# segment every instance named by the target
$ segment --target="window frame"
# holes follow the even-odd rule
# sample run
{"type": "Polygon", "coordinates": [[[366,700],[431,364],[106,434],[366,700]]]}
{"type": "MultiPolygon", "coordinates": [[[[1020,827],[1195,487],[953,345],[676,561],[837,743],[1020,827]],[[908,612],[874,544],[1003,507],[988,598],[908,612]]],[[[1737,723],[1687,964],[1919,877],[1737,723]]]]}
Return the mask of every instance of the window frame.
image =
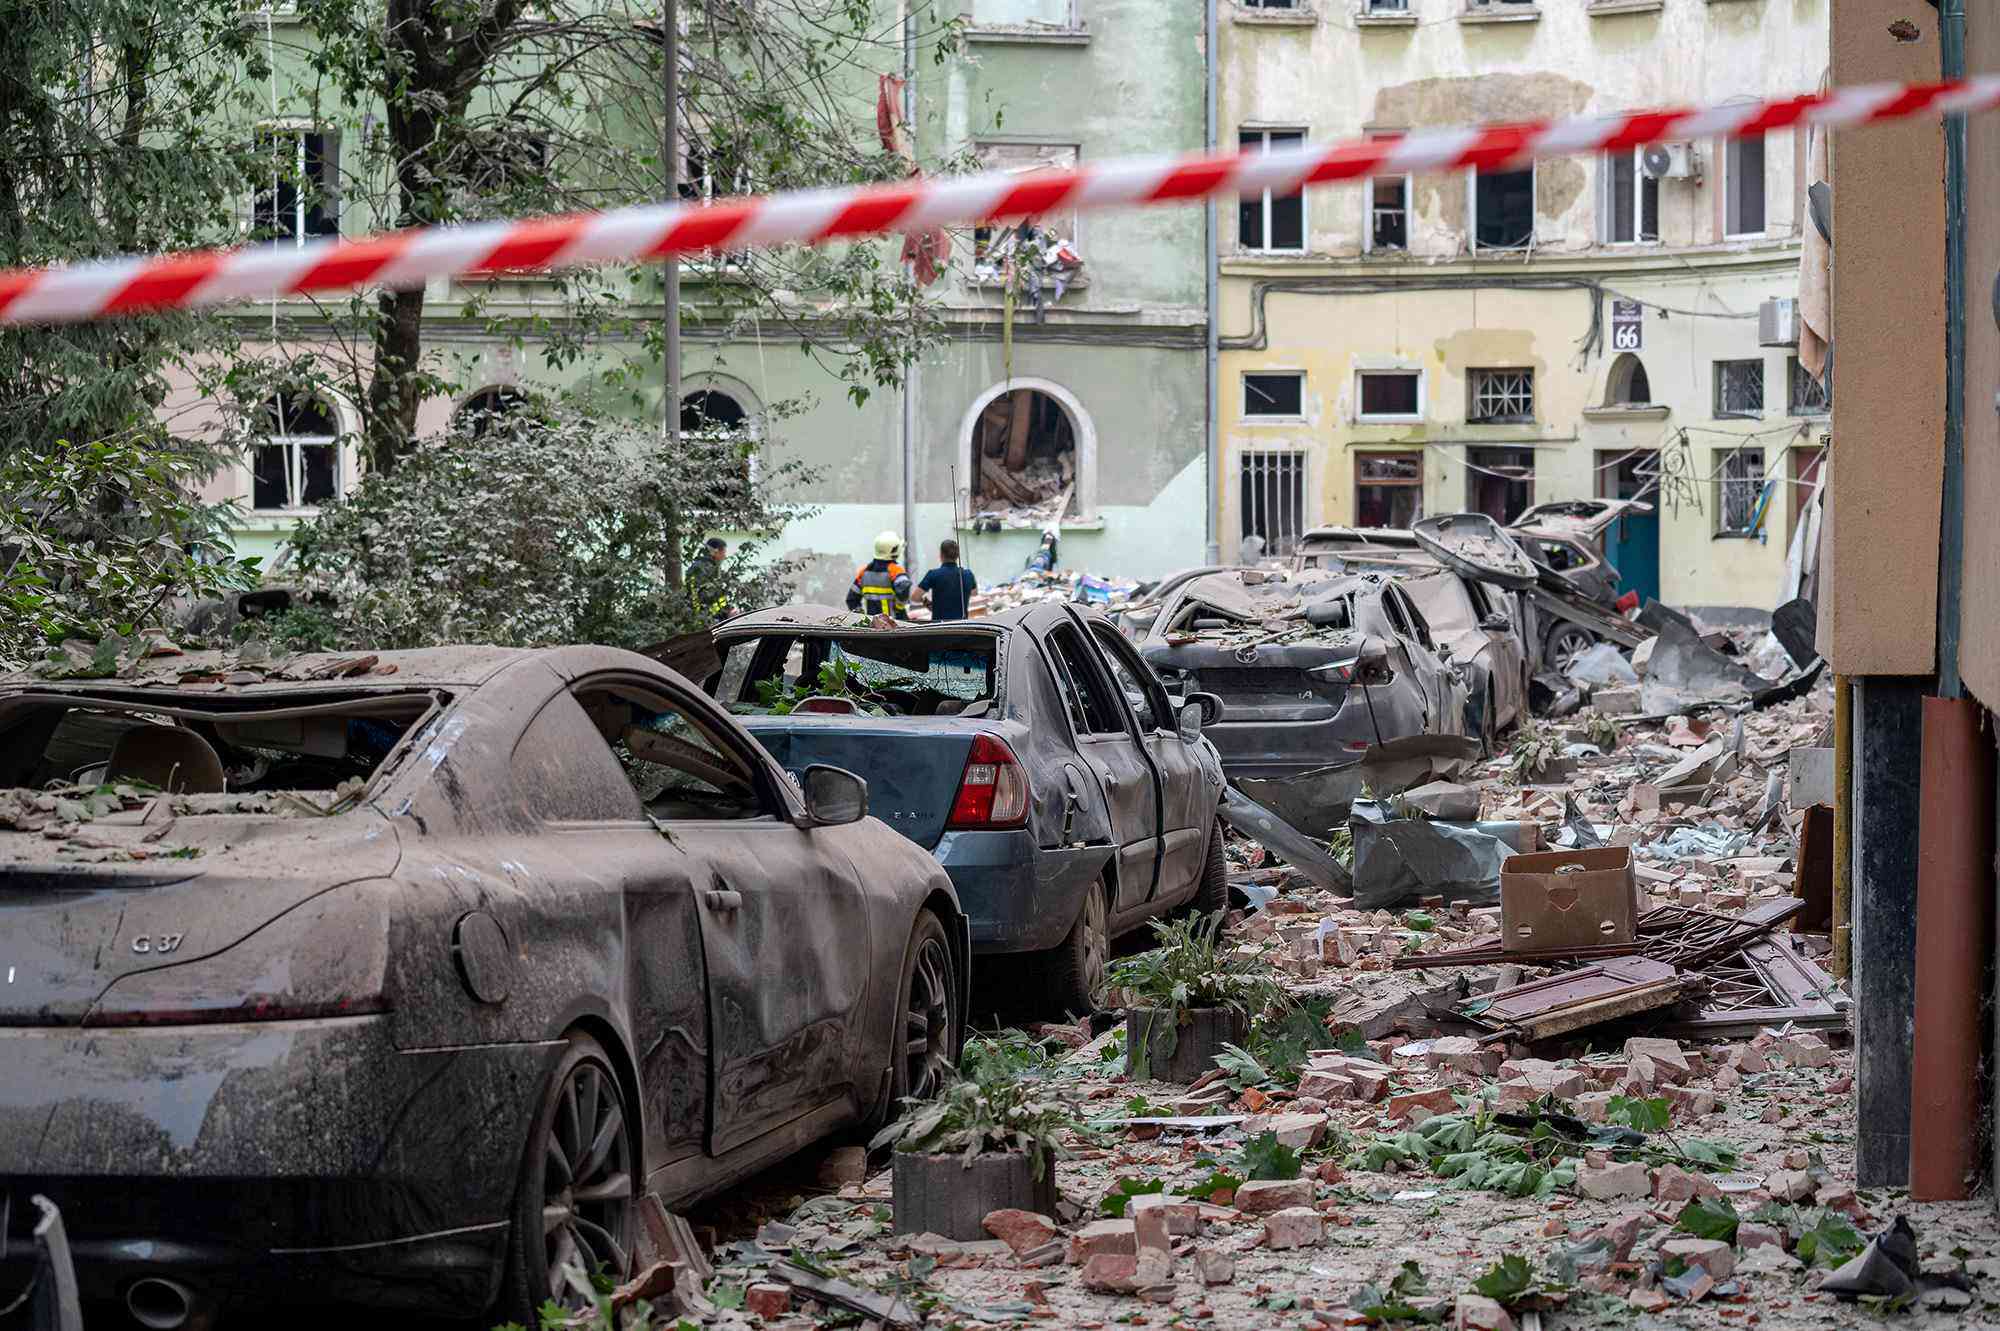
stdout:
{"type": "MultiPolygon", "coordinates": [[[[273,140],[290,139],[295,145],[289,170],[294,193],[288,231],[274,233],[260,238],[262,243],[283,247],[300,248],[313,241],[337,238],[342,234],[342,196],[339,188],[340,130],[311,120],[286,118],[260,121],[252,127],[252,151],[262,150],[259,140],[268,137],[273,140]],[[307,176],[308,140],[316,136],[320,141],[320,168],[317,182],[307,176]],[[311,208],[309,183],[318,190],[317,204],[326,229],[310,231],[306,227],[311,208]]],[[[256,237],[260,230],[261,202],[268,187],[272,200],[271,215],[274,220],[283,184],[276,175],[275,161],[272,176],[252,181],[246,232],[256,237]]]]}
{"type": "Polygon", "coordinates": [[[1534,367],[1468,367],[1467,374],[1466,424],[1471,425],[1510,425],[1533,424],[1537,420],[1538,396],[1534,367]],[[1521,414],[1497,415],[1479,415],[1476,410],[1481,397],[1481,388],[1485,376],[1516,375],[1525,376],[1525,390],[1526,410],[1521,414]]]}
{"type": "MultiPolygon", "coordinates": [[[[761,748],[746,746],[730,722],[727,709],[697,689],[683,692],[662,679],[631,671],[611,670],[592,673],[572,681],[564,691],[572,696],[584,691],[619,689],[650,695],[684,715],[724,753],[733,756],[747,770],[765,812],[750,818],[661,820],[667,822],[713,822],[737,826],[762,825],[795,825],[804,812],[803,799],[788,781],[775,780],[772,771],[776,760],[769,760],[761,748]]],[[[610,756],[636,799],[639,793],[614,755],[610,756]]],[[[646,822],[654,822],[642,799],[639,804],[646,822]]],[[[612,746],[598,734],[608,755],[612,746]]]]}
{"type": "Polygon", "coordinates": [[[1599,153],[1599,240],[1602,245],[1626,247],[1659,246],[1661,242],[1659,216],[1659,181],[1647,175],[1643,168],[1644,148],[1636,147],[1623,151],[1599,153]],[[1632,208],[1633,236],[1622,240],[1615,236],[1616,170],[1621,157],[1631,163],[1633,182],[1631,204],[1632,208]],[[1646,196],[1650,185],[1652,198],[1652,233],[1648,235],[1645,228],[1646,196]]]}
{"type": "Polygon", "coordinates": [[[1758,239],[1768,236],[1770,223],[1769,156],[1769,137],[1767,133],[1751,136],[1758,140],[1759,166],[1759,208],[1763,221],[1757,230],[1732,231],[1732,220],[1738,208],[1738,192],[1741,186],[1737,161],[1748,139],[1732,137],[1723,139],[1719,148],[1722,165],[1723,188],[1722,193],[1721,234],[1724,240],[1758,239]]]}
{"type": "Polygon", "coordinates": [[[1712,419],[1761,420],[1768,409],[1767,380],[1763,357],[1720,358],[1712,361],[1712,419]],[[1731,367],[1744,367],[1755,366],[1758,404],[1755,410],[1725,410],[1726,370],[1731,367]]]}
{"type": "Polygon", "coordinates": [[[1417,496],[1415,520],[1423,514],[1423,449],[1402,449],[1398,450],[1358,450],[1353,456],[1353,481],[1352,508],[1354,525],[1359,528],[1367,527],[1362,518],[1362,493],[1364,489],[1396,490],[1401,489],[1413,490],[1417,496]],[[1364,479],[1362,469],[1367,462],[1385,458],[1414,461],[1417,469],[1416,477],[1408,479],[1374,480],[1364,479]]]}
{"type": "Polygon", "coordinates": [[[1419,424],[1427,420],[1427,371],[1420,367],[1358,367],[1355,371],[1355,419],[1357,423],[1376,424],[1419,424]],[[1372,376],[1414,377],[1416,381],[1416,396],[1417,410],[1413,413],[1369,413],[1365,406],[1365,380],[1372,376]]]}
{"type": "Polygon", "coordinates": [[[1798,354],[1787,356],[1787,416],[1796,419],[1823,419],[1831,415],[1831,405],[1828,387],[1806,371],[1798,354]],[[1801,398],[1798,391],[1802,378],[1812,391],[1808,396],[1801,398]]]}
{"type": "Polygon", "coordinates": [[[326,447],[331,453],[333,492],[328,498],[334,501],[344,498],[347,488],[347,431],[343,430],[339,405],[320,392],[301,393],[335,428],[331,435],[292,435],[284,431],[284,400],[288,390],[282,387],[270,397],[259,402],[255,408],[267,421],[274,419],[278,429],[254,431],[248,442],[249,492],[245,512],[253,517],[310,516],[319,512],[319,501],[306,501],[305,449],[326,447]],[[282,449],[285,462],[285,504],[273,507],[256,503],[257,450],[268,448],[282,449]],[[271,407],[276,406],[275,419],[271,415],[271,407]]]}
{"type": "Polygon", "coordinates": [[[1240,552],[1246,536],[1255,534],[1263,537],[1265,558],[1286,558],[1292,554],[1306,531],[1313,527],[1312,451],[1306,447],[1247,447],[1237,450],[1235,470],[1236,488],[1236,548],[1240,552]],[[1298,484],[1297,529],[1289,532],[1245,532],[1244,526],[1253,513],[1249,504],[1250,491],[1247,472],[1252,459],[1290,459],[1290,471],[1298,484]],[[1288,535],[1291,543],[1281,548],[1280,542],[1288,535]]]}
{"type": "Polygon", "coordinates": [[[1518,174],[1525,170],[1530,176],[1530,210],[1528,235],[1523,243],[1505,246],[1485,246],[1479,242],[1479,216],[1478,187],[1482,169],[1476,166],[1466,168],[1467,190],[1467,218],[1466,241],[1468,252],[1475,254],[1483,252],[1506,254],[1524,250],[1532,250],[1537,242],[1537,211],[1539,199],[1539,168],[1536,162],[1531,161],[1524,167],[1515,167],[1503,172],[1498,170],[1491,174],[1518,174]]]}
{"type": "Polygon", "coordinates": [[[1241,419],[1247,423],[1299,423],[1305,421],[1305,392],[1307,373],[1302,370],[1245,370],[1239,373],[1239,385],[1241,392],[1241,419]],[[1299,409],[1297,413],[1264,412],[1252,412],[1250,408],[1250,382],[1253,378],[1264,379],[1291,379],[1298,385],[1299,409]]]}
{"type": "Polygon", "coordinates": [[[1760,444],[1714,449],[1711,472],[1713,480],[1714,522],[1712,537],[1716,539],[1756,539],[1760,525],[1768,525],[1771,517],[1767,510],[1761,524],[1757,523],[1757,502],[1770,481],[1766,451],[1760,444]],[[1749,512],[1744,526],[1728,526],[1728,497],[1733,487],[1751,486],[1749,478],[1731,478],[1725,472],[1732,459],[1748,457],[1755,460],[1757,475],[1748,500],[1749,512]]]}
{"type": "MultiPolygon", "coordinates": [[[[1250,245],[1242,234],[1241,212],[1246,195],[1238,193],[1238,229],[1237,244],[1240,251],[1257,254],[1304,254],[1310,251],[1310,212],[1307,194],[1302,188],[1291,194],[1274,197],[1273,192],[1267,188],[1261,191],[1259,244],[1250,245]],[[1300,244],[1296,247],[1275,247],[1269,243],[1273,233],[1274,204],[1294,202],[1298,204],[1300,244]]],[[[1261,152],[1273,151],[1272,135],[1296,135],[1296,142],[1286,142],[1283,147],[1303,147],[1309,140],[1309,131],[1303,126],[1273,126],[1252,125],[1237,127],[1239,151],[1249,151],[1245,138],[1256,136],[1261,152]]]]}
{"type": "MultiPolygon", "coordinates": [[[[1369,176],[1364,179],[1362,195],[1364,211],[1362,230],[1362,248],[1364,253],[1411,253],[1413,173],[1403,172],[1369,176]],[[1403,244],[1399,246],[1378,244],[1375,237],[1376,217],[1378,209],[1375,192],[1378,181],[1399,181],[1402,190],[1403,244]]],[[[1364,14],[1379,14],[1408,15],[1414,13],[1409,0],[1398,0],[1404,8],[1386,11],[1373,9],[1374,0],[1364,0],[1364,14]]],[[[1369,133],[1370,141],[1400,138],[1402,131],[1384,131],[1369,133]]]]}

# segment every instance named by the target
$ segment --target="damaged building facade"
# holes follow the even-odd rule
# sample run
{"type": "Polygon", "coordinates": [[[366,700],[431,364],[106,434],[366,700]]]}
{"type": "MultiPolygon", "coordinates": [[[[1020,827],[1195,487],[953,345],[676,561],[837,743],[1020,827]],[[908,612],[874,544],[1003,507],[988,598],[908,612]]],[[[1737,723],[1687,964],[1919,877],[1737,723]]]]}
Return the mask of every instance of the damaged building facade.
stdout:
{"type": "MultiPolygon", "coordinates": [[[[1204,534],[1205,445],[1203,219],[1199,209],[1046,216],[1034,227],[952,232],[945,268],[926,294],[939,305],[947,336],[908,375],[916,521],[909,561],[927,567],[941,539],[956,536],[982,581],[1012,575],[1059,520],[1064,564],[1137,576],[1167,572],[1200,550],[1204,534]]],[[[727,259],[683,265],[681,400],[667,404],[657,346],[661,285],[648,271],[624,298],[635,328],[555,362],[508,325],[566,316],[555,281],[524,274],[434,284],[424,315],[429,366],[455,389],[422,403],[418,432],[439,430],[461,411],[510,409],[531,394],[593,393],[609,369],[626,374],[609,408],[645,418],[740,427],[768,441],[772,463],[799,459],[817,474],[799,500],[817,509],[786,532],[780,548],[805,560],[804,598],[837,601],[880,530],[903,531],[904,401],[899,389],[875,387],[857,407],[837,369],[843,315],[809,291],[778,293],[797,321],[716,314],[733,279],[727,259]],[[811,327],[816,346],[801,349],[798,327],[811,327]]],[[[916,159],[927,172],[1074,165],[1202,142],[1204,70],[1200,12],[1090,0],[961,0],[955,45],[938,59],[939,27],[928,19],[911,53],[886,40],[862,49],[847,72],[858,151],[876,151],[878,76],[910,71],[916,159]]],[[[264,403],[175,402],[179,417],[249,422],[243,462],[214,479],[209,497],[240,499],[236,541],[244,553],[275,556],[293,525],[359,481],[362,416],[353,393],[330,390],[264,403]]],[[[295,11],[257,15],[272,60],[271,121],[244,128],[304,157],[303,175],[328,187],[314,199],[287,182],[279,198],[246,201],[245,213],[298,243],[328,235],[360,236],[387,226],[358,189],[341,190],[341,144],[361,141],[370,108],[325,105],[306,58],[314,39],[295,11]]],[[[294,297],[242,310],[246,353],[362,362],[349,379],[364,384],[366,351],[345,345],[316,303],[294,297]]],[[[701,199],[757,189],[758,182],[721,180],[689,130],[681,195],[701,199]]],[[[706,13],[683,6],[692,35],[705,31],[706,13]]],[[[876,28],[893,33],[899,11],[883,5],[876,28]]],[[[640,123],[631,132],[643,143],[658,129],[640,123]]]]}
{"type": "MultiPolygon", "coordinates": [[[[1627,589],[1680,606],[1771,609],[1781,598],[1788,547],[1831,433],[1829,398],[1798,366],[1797,267],[1806,208],[1803,131],[1742,143],[1672,143],[1633,153],[1548,161],[1514,171],[1383,177],[1300,196],[1243,196],[1220,224],[1218,523],[1225,555],[1253,536],[1279,554],[1314,525],[1406,526],[1422,515],[1479,509],[1503,521],[1553,499],[1645,497],[1656,515],[1626,518],[1607,544],[1627,589]]],[[[1457,125],[1779,96],[1818,85],[1826,66],[1828,4],[1744,0],[1615,0],[1548,6],[1504,0],[1366,0],[1339,5],[1224,3],[1218,38],[1220,141],[1252,150],[1457,125]]]]}

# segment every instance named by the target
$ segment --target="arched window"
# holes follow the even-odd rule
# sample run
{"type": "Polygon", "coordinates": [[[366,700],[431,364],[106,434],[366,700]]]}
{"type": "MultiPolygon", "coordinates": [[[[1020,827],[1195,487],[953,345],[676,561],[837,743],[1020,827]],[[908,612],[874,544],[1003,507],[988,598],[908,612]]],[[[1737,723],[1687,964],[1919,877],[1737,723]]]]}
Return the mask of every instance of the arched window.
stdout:
{"type": "Polygon", "coordinates": [[[343,486],[340,434],[335,411],[329,403],[307,391],[282,389],[262,404],[254,421],[259,434],[251,449],[253,510],[282,511],[307,509],[340,496],[343,486]]]}
{"type": "Polygon", "coordinates": [[[513,388],[501,385],[483,389],[469,397],[454,414],[454,421],[461,428],[468,430],[474,438],[482,437],[499,423],[502,418],[525,409],[529,404],[528,396],[513,388]]]}
{"type": "Polygon", "coordinates": [[[978,414],[973,431],[974,471],[970,481],[974,513],[1007,512],[1044,521],[1061,516],[1076,516],[1080,510],[1076,486],[1078,470],[1077,430],[1065,406],[1050,394],[1033,388],[1016,388],[993,397],[978,414]]]}
{"type": "Polygon", "coordinates": [[[1645,406],[1651,404],[1650,384],[1643,364],[1633,353],[1622,353],[1613,363],[1608,374],[1605,406],[1645,406]]]}
{"type": "Polygon", "coordinates": [[[717,389],[710,388],[694,391],[683,396],[680,411],[680,430],[685,431],[730,430],[742,428],[748,420],[748,414],[737,398],[717,389]]]}

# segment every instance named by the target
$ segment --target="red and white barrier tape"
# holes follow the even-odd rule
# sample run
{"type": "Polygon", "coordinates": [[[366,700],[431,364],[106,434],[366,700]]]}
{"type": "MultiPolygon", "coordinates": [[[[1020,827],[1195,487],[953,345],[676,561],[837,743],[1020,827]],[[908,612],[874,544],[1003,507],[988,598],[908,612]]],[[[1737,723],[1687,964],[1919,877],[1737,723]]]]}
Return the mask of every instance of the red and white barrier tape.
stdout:
{"type": "Polygon", "coordinates": [[[642,261],[1027,218],[1056,209],[1083,211],[1194,201],[1220,192],[1276,191],[1379,174],[1504,167],[1536,158],[1586,154],[1671,140],[1739,136],[1803,125],[1848,126],[1928,114],[1981,111],[2000,105],[2000,75],[1944,83],[1857,86],[1779,100],[1493,126],[1421,130],[1399,137],[1247,153],[1120,160],[1076,169],[929,178],[891,185],[805,191],[698,205],[657,205],[578,215],[404,231],[358,240],[214,250],[0,273],[0,324],[73,322],[142,311],[213,306],[291,294],[340,291],[366,285],[404,288],[442,277],[642,261]]]}

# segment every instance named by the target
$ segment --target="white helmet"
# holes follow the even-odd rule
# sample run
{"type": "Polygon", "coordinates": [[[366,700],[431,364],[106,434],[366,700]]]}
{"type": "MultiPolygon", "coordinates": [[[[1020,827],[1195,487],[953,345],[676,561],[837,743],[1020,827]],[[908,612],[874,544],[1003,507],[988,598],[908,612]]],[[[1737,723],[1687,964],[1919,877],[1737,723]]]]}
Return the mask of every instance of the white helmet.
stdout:
{"type": "Polygon", "coordinates": [[[878,559],[893,559],[900,556],[903,546],[903,541],[895,532],[886,530],[879,534],[874,543],[874,554],[878,559]]]}

